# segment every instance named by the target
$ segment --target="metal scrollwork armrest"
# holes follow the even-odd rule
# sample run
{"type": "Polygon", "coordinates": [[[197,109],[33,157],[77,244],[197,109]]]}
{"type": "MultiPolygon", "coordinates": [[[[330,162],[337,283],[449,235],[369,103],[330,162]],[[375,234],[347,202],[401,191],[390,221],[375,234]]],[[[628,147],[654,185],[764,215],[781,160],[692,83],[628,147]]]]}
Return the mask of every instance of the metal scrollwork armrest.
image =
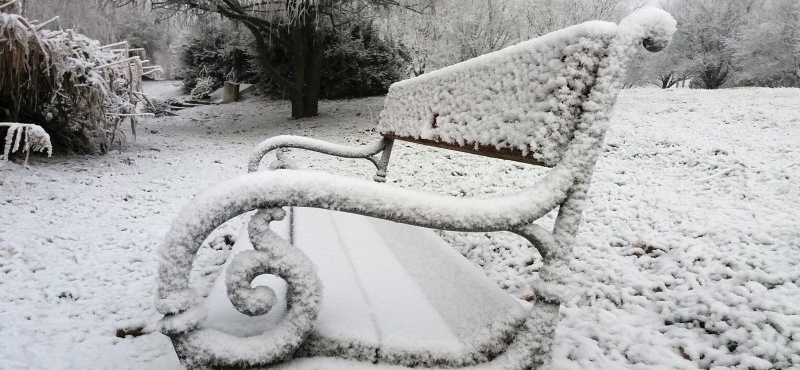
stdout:
{"type": "MultiPolygon", "coordinates": [[[[343,211],[416,225],[451,230],[493,231],[512,230],[529,235],[544,256],[558,255],[558,246],[544,230],[536,227],[524,228],[517,225],[531,223],[564,201],[566,191],[574,182],[573,173],[555,168],[544,180],[514,197],[505,196],[488,199],[463,199],[398,188],[363,180],[310,171],[294,170],[263,171],[239,176],[204,192],[178,216],[160,251],[162,261],[158,276],[158,310],[165,315],[160,324],[162,332],[169,335],[181,357],[200,366],[238,367],[270,364],[284,359],[296,351],[311,332],[320,305],[320,286],[311,261],[299,250],[270,230],[269,223],[283,217],[282,206],[312,207],[343,211]],[[285,279],[289,288],[287,299],[287,314],[275,329],[256,336],[240,337],[203,326],[205,308],[189,285],[189,277],[194,259],[205,237],[219,225],[231,218],[254,209],[258,210],[251,220],[248,229],[250,238],[255,250],[241,252],[234,257],[228,269],[226,284],[230,301],[238,311],[251,316],[261,315],[271,310],[276,295],[267,287],[250,288],[256,275],[273,274],[285,279]]],[[[542,304],[556,304],[545,298],[542,304]]]]}
{"type": "MultiPolygon", "coordinates": [[[[356,147],[332,143],[322,140],[298,136],[286,135],[282,135],[267,139],[258,144],[251,155],[248,164],[248,172],[257,172],[261,161],[265,155],[274,150],[293,148],[303,149],[344,158],[360,158],[367,159],[376,166],[377,172],[373,180],[379,182],[385,182],[386,170],[391,152],[393,140],[388,138],[381,138],[369,144],[362,147],[356,147]],[[379,159],[375,157],[378,153],[383,153],[379,159]]],[[[279,167],[285,167],[285,164],[280,164],[279,167]]],[[[283,159],[279,157],[279,161],[283,161],[283,159]]]]}

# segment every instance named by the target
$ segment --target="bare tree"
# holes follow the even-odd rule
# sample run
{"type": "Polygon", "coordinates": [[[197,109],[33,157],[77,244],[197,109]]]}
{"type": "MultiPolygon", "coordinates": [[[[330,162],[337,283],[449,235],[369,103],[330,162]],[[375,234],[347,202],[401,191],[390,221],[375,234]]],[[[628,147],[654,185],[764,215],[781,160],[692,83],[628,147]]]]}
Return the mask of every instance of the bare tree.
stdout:
{"type": "Polygon", "coordinates": [[[765,85],[772,86],[800,86],[800,3],[796,0],[766,0],[763,9],[752,13],[745,26],[728,42],[728,46],[732,47],[734,61],[736,65],[737,83],[765,85]]]}
{"type": "Polygon", "coordinates": [[[463,3],[450,2],[448,12],[453,15],[447,25],[448,42],[453,46],[452,51],[454,55],[450,59],[454,62],[458,62],[473,58],[486,53],[500,49],[519,39],[515,31],[518,27],[514,18],[515,14],[512,10],[512,1],[506,0],[477,0],[463,3]]]}
{"type": "Polygon", "coordinates": [[[562,28],[593,19],[618,20],[626,10],[627,2],[621,0],[471,0],[469,1],[446,1],[436,2],[435,12],[423,16],[415,15],[404,15],[388,20],[385,29],[395,38],[401,41],[411,52],[412,75],[439,68],[472,58],[562,28]]]}
{"type": "Polygon", "coordinates": [[[666,9],[677,19],[679,25],[678,30],[673,38],[674,47],[667,51],[671,58],[689,61],[689,73],[700,82],[704,88],[713,89],[721,87],[729,78],[734,67],[733,57],[734,51],[729,43],[745,24],[748,17],[760,7],[762,0],[718,0],[706,1],[684,0],[672,0],[667,3],[666,9]]]}
{"type": "Polygon", "coordinates": [[[689,76],[685,74],[680,74],[674,71],[668,71],[658,76],[659,78],[660,85],[662,89],[667,89],[677,85],[687,80],[688,80],[689,76]]]}
{"type": "Polygon", "coordinates": [[[550,32],[589,20],[617,20],[628,10],[625,6],[627,2],[619,0],[538,0],[530,2],[525,2],[520,11],[524,15],[527,32],[526,38],[536,37],[550,32]]]}
{"type": "MultiPolygon", "coordinates": [[[[441,45],[445,32],[440,19],[443,9],[432,6],[429,11],[424,13],[406,12],[390,12],[377,19],[382,33],[407,49],[409,66],[406,74],[412,77],[420,75],[447,64],[443,59],[441,53],[441,45]]],[[[434,1],[431,5],[437,5],[434,1]]]]}

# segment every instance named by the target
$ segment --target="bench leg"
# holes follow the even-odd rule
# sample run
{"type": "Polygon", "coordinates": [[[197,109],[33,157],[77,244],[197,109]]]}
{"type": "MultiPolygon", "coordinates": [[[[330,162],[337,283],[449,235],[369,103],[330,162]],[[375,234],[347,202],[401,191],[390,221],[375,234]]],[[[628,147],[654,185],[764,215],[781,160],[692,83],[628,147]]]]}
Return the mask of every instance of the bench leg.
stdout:
{"type": "MultiPolygon", "coordinates": [[[[560,303],[556,302],[540,301],[536,301],[531,312],[536,312],[535,316],[528,319],[525,324],[523,334],[515,340],[526,347],[527,351],[525,358],[527,363],[517,367],[510,366],[507,368],[531,370],[542,370],[549,369],[550,361],[551,357],[550,352],[554,336],[555,329],[559,320],[559,311],[560,303]]],[[[514,348],[512,347],[507,350],[508,355],[514,355],[514,348]]]]}
{"type": "Polygon", "coordinates": [[[385,146],[382,152],[381,157],[376,164],[377,171],[373,178],[377,182],[382,183],[386,182],[387,169],[393,146],[394,139],[385,138],[385,146]]]}

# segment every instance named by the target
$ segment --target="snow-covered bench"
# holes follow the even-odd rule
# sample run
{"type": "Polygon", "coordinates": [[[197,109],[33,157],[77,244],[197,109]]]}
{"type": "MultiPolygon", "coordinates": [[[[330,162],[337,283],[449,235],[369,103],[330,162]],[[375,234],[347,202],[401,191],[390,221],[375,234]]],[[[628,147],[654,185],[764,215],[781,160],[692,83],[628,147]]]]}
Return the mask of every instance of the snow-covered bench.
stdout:
{"type": "Polygon", "coordinates": [[[171,338],[181,362],[189,368],[239,368],[272,366],[285,369],[339,369],[427,367],[439,368],[524,369],[545,367],[564,292],[561,288],[569,275],[568,263],[594,165],[600,151],[609,116],[628,63],[639,43],[652,52],[666,47],[675,29],[675,21],[665,12],[650,8],[636,11],[618,24],[595,21],[575,26],[391,86],[378,128],[383,138],[360,149],[300,137],[278,136],[260,143],[250,160],[250,172],[207,190],[180,212],[160,251],[162,260],[158,273],[158,310],[165,315],[159,329],[171,338]],[[478,199],[441,196],[383,185],[393,140],[403,140],[551,167],[545,178],[514,195],[478,199]],[[510,231],[525,237],[540,254],[544,265],[530,281],[536,297],[529,303],[512,299],[426,228],[467,231],[510,231]],[[206,236],[227,219],[257,209],[221,275],[205,302],[190,288],[189,277],[195,255],[206,236]],[[285,169],[258,171],[263,156],[281,148],[302,148],[344,157],[370,159],[378,169],[374,182],[317,172],[285,169]],[[552,232],[536,225],[535,221],[557,207],[558,215],[552,232]]]}

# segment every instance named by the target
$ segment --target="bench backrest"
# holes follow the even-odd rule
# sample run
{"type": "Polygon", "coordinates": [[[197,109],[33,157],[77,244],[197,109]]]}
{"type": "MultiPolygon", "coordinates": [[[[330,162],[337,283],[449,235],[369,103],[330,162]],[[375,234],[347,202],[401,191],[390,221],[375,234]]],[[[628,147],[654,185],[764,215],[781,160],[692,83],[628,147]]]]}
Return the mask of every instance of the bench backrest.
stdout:
{"type": "MultiPolygon", "coordinates": [[[[588,103],[594,101],[593,111],[610,111],[617,89],[611,89],[614,96],[591,100],[590,95],[599,78],[609,73],[620,74],[635,48],[647,35],[640,32],[625,32],[633,27],[606,22],[592,21],[571,27],[448,67],[394,84],[390,87],[377,129],[385,137],[404,140],[551,167],[558,163],[573,137],[588,103]],[[613,50],[623,44],[624,52],[613,50]],[[639,33],[638,41],[628,36],[639,33]]],[[[610,76],[612,81],[618,81],[623,76],[610,76]]]]}

